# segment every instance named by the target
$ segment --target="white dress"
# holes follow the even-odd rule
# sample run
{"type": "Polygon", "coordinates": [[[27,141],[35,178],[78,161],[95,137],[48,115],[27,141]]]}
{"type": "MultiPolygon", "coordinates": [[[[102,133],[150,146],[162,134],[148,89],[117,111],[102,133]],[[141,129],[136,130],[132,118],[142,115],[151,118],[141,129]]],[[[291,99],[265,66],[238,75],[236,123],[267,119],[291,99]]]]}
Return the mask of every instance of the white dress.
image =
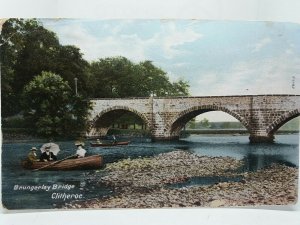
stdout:
{"type": "Polygon", "coordinates": [[[87,150],[83,149],[80,145],[77,149],[76,153],[78,156],[79,157],[85,157],[86,151],[87,150]]]}

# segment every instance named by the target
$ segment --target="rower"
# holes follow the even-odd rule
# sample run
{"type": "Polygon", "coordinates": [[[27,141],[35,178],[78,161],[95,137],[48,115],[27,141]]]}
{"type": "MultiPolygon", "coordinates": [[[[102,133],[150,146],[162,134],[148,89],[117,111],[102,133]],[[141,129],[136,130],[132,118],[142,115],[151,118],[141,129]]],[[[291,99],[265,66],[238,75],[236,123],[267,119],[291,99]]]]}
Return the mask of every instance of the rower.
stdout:
{"type": "Polygon", "coordinates": [[[117,143],[116,142],[116,138],[115,135],[112,135],[113,140],[113,144],[117,143]]]}

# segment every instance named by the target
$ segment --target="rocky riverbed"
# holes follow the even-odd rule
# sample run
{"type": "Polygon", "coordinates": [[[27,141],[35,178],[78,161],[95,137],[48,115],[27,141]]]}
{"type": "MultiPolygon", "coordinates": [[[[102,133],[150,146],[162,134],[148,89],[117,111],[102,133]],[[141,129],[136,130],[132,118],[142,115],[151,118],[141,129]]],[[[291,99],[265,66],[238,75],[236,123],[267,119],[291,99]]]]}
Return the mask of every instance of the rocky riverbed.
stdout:
{"type": "Polygon", "coordinates": [[[99,185],[111,186],[114,190],[115,195],[102,199],[96,199],[66,204],[65,208],[147,208],[170,207],[215,207],[261,205],[284,205],[297,203],[297,192],[298,168],[290,167],[284,165],[274,164],[267,168],[254,172],[242,172],[243,161],[228,157],[214,157],[200,156],[184,151],[173,151],[175,152],[163,153],[151,158],[126,159],[115,163],[107,164],[105,171],[108,175],[100,177],[96,175],[91,175],[88,179],[99,179],[99,185]],[[217,182],[211,185],[198,186],[198,185],[179,188],[175,188],[169,185],[187,181],[194,177],[239,177],[238,181],[232,182],[217,182]]]}

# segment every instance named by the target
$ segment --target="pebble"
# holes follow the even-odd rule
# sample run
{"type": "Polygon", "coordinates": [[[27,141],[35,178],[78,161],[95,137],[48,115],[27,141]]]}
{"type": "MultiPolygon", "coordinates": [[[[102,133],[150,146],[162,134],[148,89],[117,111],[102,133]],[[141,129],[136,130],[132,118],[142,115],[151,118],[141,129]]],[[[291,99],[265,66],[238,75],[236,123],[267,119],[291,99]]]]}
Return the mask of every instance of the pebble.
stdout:
{"type": "Polygon", "coordinates": [[[152,158],[125,159],[125,160],[107,165],[106,171],[110,173],[106,176],[101,178],[101,181],[107,185],[116,186],[162,186],[166,184],[177,183],[182,182],[192,177],[217,176],[223,175],[228,176],[232,175],[232,170],[238,168],[242,165],[242,161],[227,157],[212,157],[200,156],[183,151],[173,151],[175,152],[164,153],[152,158]]]}
{"type": "Polygon", "coordinates": [[[108,164],[105,169],[107,175],[99,178],[101,184],[109,185],[115,189],[115,196],[101,199],[93,199],[66,205],[65,208],[79,208],[79,206],[83,208],[153,208],[176,207],[228,207],[256,205],[280,205],[295,204],[297,200],[297,191],[298,169],[294,167],[289,167],[284,165],[274,164],[267,168],[254,172],[250,172],[240,173],[236,172],[243,164],[243,161],[228,157],[214,157],[200,156],[183,151],[173,151],[175,152],[163,153],[151,158],[126,159],[115,163],[108,164]],[[166,184],[182,182],[192,177],[199,176],[238,176],[244,177],[240,182],[223,182],[212,185],[200,186],[192,186],[174,189],[168,188],[166,184]]]}
{"type": "Polygon", "coordinates": [[[209,206],[213,208],[217,207],[224,206],[226,202],[223,200],[215,200],[211,202],[210,202],[209,206]]]}

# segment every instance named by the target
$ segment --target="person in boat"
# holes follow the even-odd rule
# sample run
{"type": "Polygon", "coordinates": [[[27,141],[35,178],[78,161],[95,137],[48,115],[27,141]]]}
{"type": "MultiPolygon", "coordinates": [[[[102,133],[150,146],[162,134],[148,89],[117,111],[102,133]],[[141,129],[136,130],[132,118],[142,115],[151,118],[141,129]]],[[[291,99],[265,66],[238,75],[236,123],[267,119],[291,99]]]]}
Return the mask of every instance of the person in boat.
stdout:
{"type": "Polygon", "coordinates": [[[115,135],[112,135],[113,140],[113,144],[115,144],[117,141],[115,135]]]}
{"type": "Polygon", "coordinates": [[[77,148],[76,152],[77,158],[81,158],[85,157],[86,151],[83,147],[85,145],[81,142],[79,142],[75,143],[75,144],[77,148]]]}
{"type": "Polygon", "coordinates": [[[28,153],[27,159],[29,162],[33,162],[38,161],[38,158],[36,153],[37,149],[36,147],[32,147],[30,150],[29,155],[28,153]]]}
{"type": "Polygon", "coordinates": [[[57,160],[57,158],[50,150],[50,146],[46,146],[48,147],[45,147],[45,152],[42,153],[40,157],[40,161],[44,161],[45,162],[49,161],[53,161],[57,160]]]}

